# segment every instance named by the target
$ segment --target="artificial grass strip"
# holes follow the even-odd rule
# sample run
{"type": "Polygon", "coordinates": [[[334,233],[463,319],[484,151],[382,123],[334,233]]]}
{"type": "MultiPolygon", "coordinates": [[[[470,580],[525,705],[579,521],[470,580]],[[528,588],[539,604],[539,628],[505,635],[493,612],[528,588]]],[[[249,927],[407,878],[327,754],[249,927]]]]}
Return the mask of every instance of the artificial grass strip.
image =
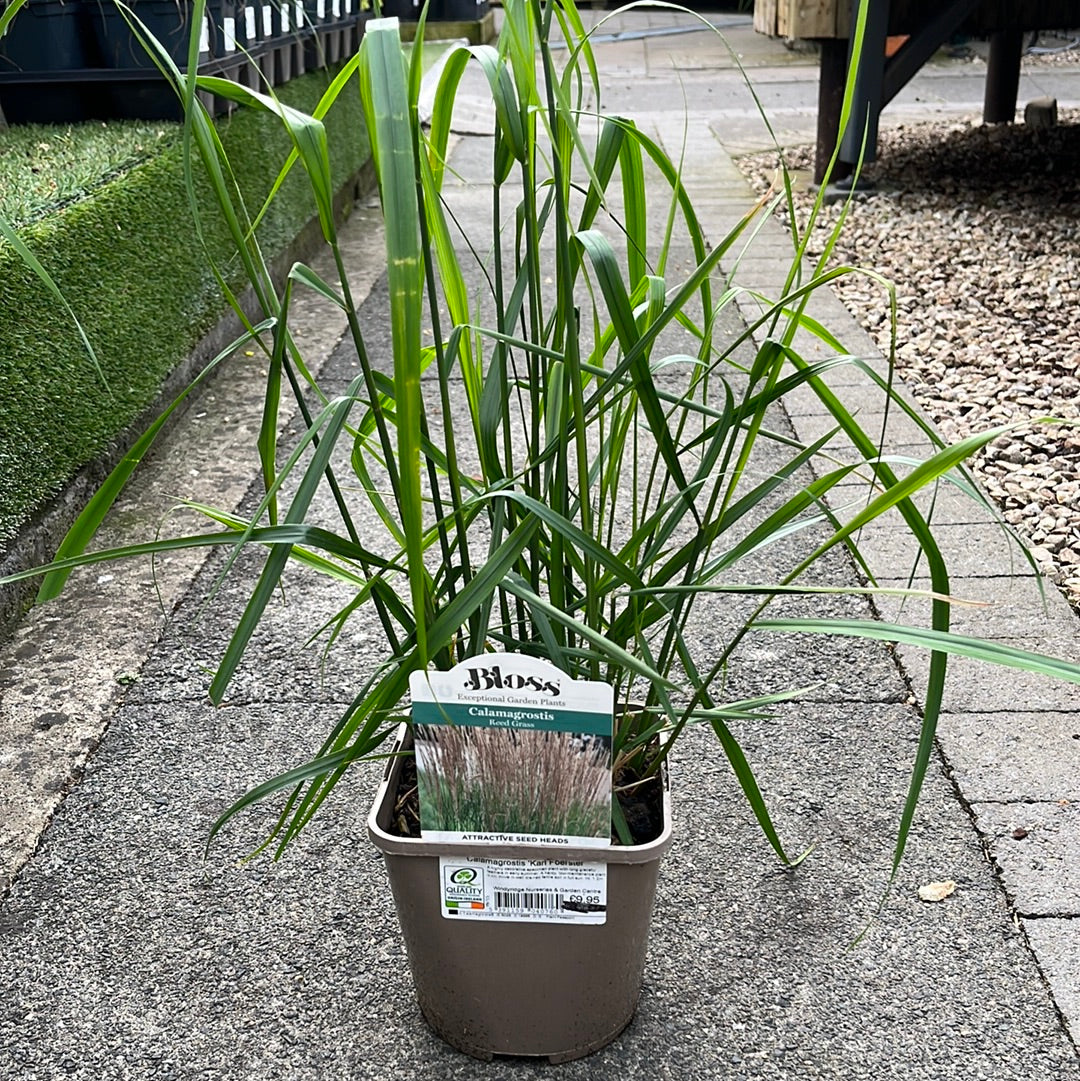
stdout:
{"type": "Polygon", "coordinates": [[[149,158],[179,143],[182,127],[178,122],[118,120],[59,125],[19,125],[0,132],[0,213],[17,229],[58,211],[66,205],[87,197],[105,182],[115,178],[149,158]]]}
{"type": "MultiPolygon", "coordinates": [[[[164,379],[224,313],[226,305],[195,234],[184,187],[181,148],[177,139],[97,188],[91,196],[62,206],[57,212],[18,230],[70,302],[96,351],[108,386],[104,386],[67,316],[9,245],[0,242],[0,546],[5,546],[42,503],[59,491],[82,466],[97,459],[154,400],[164,379]]],[[[243,109],[217,123],[250,210],[259,208],[289,150],[288,140],[277,118],[243,109]]],[[[358,93],[343,93],[327,115],[335,191],[355,175],[369,156],[358,93]]],[[[268,259],[282,253],[316,212],[305,177],[294,168],[258,232],[268,259]]],[[[321,70],[275,89],[283,101],[306,111],[312,110],[333,74],[321,70]]],[[[230,239],[221,220],[209,213],[203,224],[206,243],[221,267],[232,266],[230,239]]],[[[207,184],[199,206],[212,205],[207,184]]]]}

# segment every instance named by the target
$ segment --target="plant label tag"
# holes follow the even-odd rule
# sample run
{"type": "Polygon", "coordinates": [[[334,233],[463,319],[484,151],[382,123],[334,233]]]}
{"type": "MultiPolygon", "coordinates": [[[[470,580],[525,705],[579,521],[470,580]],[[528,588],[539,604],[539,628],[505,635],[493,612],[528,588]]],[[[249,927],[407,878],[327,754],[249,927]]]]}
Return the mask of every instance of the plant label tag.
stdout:
{"type": "Polygon", "coordinates": [[[516,859],[440,857],[441,913],[446,919],[583,924],[599,925],[606,922],[607,884],[607,866],[602,863],[516,859]]]}
{"type": "Polygon", "coordinates": [[[421,836],[426,840],[497,844],[608,847],[611,836],[613,687],[601,682],[575,680],[546,661],[519,654],[496,653],[468,659],[447,672],[415,672],[410,679],[421,836]]]}

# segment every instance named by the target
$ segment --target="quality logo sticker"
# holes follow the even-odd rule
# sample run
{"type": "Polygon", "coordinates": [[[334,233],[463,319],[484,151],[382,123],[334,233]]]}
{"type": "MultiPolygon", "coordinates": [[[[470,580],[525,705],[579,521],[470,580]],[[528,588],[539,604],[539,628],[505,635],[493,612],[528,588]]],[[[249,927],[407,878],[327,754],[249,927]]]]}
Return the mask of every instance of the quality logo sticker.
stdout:
{"type": "Polygon", "coordinates": [[[443,900],[445,908],[453,912],[460,909],[483,910],[485,906],[484,877],[483,868],[473,865],[461,865],[449,864],[444,867],[443,900]]]}

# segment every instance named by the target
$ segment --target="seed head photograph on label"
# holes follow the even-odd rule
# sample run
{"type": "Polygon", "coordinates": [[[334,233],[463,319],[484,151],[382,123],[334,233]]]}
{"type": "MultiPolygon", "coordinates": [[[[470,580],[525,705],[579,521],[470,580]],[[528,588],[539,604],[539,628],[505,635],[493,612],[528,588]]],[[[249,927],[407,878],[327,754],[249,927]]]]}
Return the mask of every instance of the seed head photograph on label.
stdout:
{"type": "MultiPolygon", "coordinates": [[[[610,845],[612,784],[613,688],[604,682],[576,681],[546,661],[522,655],[497,653],[469,659],[447,672],[417,672],[410,677],[421,835],[426,840],[476,842],[478,855],[486,844],[515,844],[598,848],[610,845]]],[[[478,857],[473,860],[441,859],[442,914],[448,918],[529,919],[556,922],[603,923],[606,906],[606,867],[572,860],[495,860],[478,857]]]]}

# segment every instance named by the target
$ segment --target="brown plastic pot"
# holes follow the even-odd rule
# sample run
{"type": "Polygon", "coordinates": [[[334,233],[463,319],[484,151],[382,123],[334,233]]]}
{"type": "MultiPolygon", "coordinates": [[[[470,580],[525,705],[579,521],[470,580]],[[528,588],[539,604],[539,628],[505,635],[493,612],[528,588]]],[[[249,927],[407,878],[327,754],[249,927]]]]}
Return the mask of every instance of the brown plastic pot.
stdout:
{"type": "MultiPolygon", "coordinates": [[[[402,759],[394,756],[390,761],[368,821],[369,836],[385,858],[420,1009],[431,1029],[451,1045],[475,1057],[490,1060],[494,1055],[539,1056],[557,1063],[583,1057],[611,1042],[629,1024],[638,1002],[660,862],[671,842],[670,800],[665,783],[663,834],[644,845],[598,848],[432,842],[394,836],[388,832],[402,759]],[[602,926],[468,920],[457,923],[440,915],[439,856],[471,858],[580,860],[608,864],[607,915],[602,926]]],[[[394,750],[411,749],[411,731],[403,724],[394,750]]]]}

